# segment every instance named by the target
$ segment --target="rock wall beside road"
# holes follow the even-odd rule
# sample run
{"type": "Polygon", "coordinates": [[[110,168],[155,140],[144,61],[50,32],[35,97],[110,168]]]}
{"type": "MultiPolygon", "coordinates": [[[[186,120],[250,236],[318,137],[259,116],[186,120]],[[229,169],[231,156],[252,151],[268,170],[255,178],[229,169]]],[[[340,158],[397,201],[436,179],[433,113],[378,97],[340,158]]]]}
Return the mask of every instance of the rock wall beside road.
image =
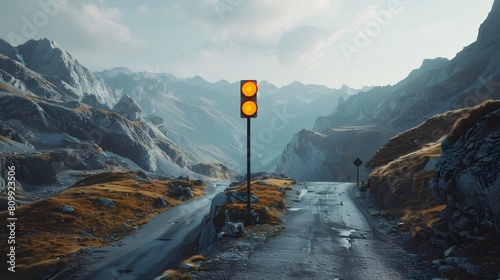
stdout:
{"type": "Polygon", "coordinates": [[[446,253],[451,257],[460,257],[469,258],[470,262],[477,262],[474,272],[483,274],[487,269],[483,267],[485,262],[492,261],[493,270],[488,270],[496,278],[500,272],[500,108],[500,100],[483,104],[460,119],[455,126],[453,131],[442,144],[443,152],[435,167],[435,176],[430,183],[433,194],[438,201],[446,203],[448,207],[440,214],[441,220],[434,224],[435,234],[432,241],[444,247],[455,246],[446,253]]]}

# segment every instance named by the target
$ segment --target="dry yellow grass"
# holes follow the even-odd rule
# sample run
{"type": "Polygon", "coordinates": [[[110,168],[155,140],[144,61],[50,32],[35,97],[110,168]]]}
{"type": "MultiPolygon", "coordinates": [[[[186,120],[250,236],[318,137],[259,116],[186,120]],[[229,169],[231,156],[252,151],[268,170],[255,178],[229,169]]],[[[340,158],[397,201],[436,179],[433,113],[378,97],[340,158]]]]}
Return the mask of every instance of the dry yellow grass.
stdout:
{"type": "MultiPolygon", "coordinates": [[[[37,275],[51,266],[68,260],[67,256],[76,252],[82,248],[103,246],[115,240],[132,231],[134,226],[139,227],[145,223],[155,215],[180,203],[177,199],[170,195],[170,191],[167,185],[170,181],[150,180],[137,180],[135,173],[110,172],[91,176],[80,181],[53,197],[20,207],[15,211],[18,218],[16,244],[21,247],[17,250],[16,266],[21,271],[29,271],[31,275],[37,275]],[[153,208],[158,196],[163,196],[170,206],[165,208],[153,208]],[[57,210],[57,206],[70,205],[76,210],[71,213],[63,213],[57,210]],[[104,206],[98,199],[112,199],[116,206],[112,207],[104,206]]],[[[205,186],[195,185],[193,191],[195,197],[205,194],[205,186]]],[[[3,210],[0,214],[0,219],[7,219],[7,212],[3,210]]],[[[188,182],[175,181],[174,185],[180,184],[189,185],[188,182]]]]}
{"type": "MultiPolygon", "coordinates": [[[[260,180],[251,181],[251,188],[252,194],[256,195],[259,199],[256,203],[252,203],[252,208],[259,216],[258,224],[271,224],[276,225],[280,223],[286,206],[283,199],[284,195],[282,191],[283,186],[290,185],[291,180],[270,179],[266,180],[269,185],[259,184],[260,180]]],[[[222,206],[219,212],[220,214],[214,219],[214,225],[219,226],[223,226],[225,219],[224,214],[226,210],[230,210],[228,212],[232,221],[242,220],[243,222],[246,214],[246,203],[242,202],[235,202],[222,206]]],[[[246,181],[234,187],[228,191],[246,192],[246,181]]]]}
{"type": "Polygon", "coordinates": [[[452,131],[452,127],[457,120],[471,110],[469,109],[461,109],[457,110],[451,111],[432,117],[420,125],[414,128],[399,134],[394,137],[386,144],[379,149],[376,154],[369,162],[372,169],[383,166],[400,157],[419,150],[430,144],[431,145],[452,131]]]}
{"type": "Polygon", "coordinates": [[[191,257],[181,263],[181,266],[188,263],[196,263],[198,262],[207,260],[207,258],[202,255],[195,255],[191,257]]]}
{"type": "MultiPolygon", "coordinates": [[[[489,113],[496,110],[500,109],[500,101],[487,100],[481,104],[472,108],[474,109],[469,111],[465,114],[454,124],[453,129],[447,138],[451,144],[455,143],[462,136],[475,124],[484,116],[489,113]]],[[[499,121],[498,119],[495,121],[499,121]]]]}
{"type": "Polygon", "coordinates": [[[1,135],[0,136],[0,141],[2,141],[8,143],[12,142],[13,141],[9,138],[5,137],[1,135]]]}
{"type": "Polygon", "coordinates": [[[0,83],[0,89],[6,90],[7,91],[11,93],[18,93],[15,91],[11,88],[10,87],[0,83]]]}
{"type": "Polygon", "coordinates": [[[197,263],[207,260],[207,258],[202,255],[195,255],[183,261],[179,264],[179,269],[175,270],[176,269],[169,269],[163,272],[162,275],[167,275],[167,279],[190,279],[192,278],[190,274],[189,275],[189,270],[184,269],[185,265],[188,264],[192,265],[190,269],[197,270],[202,270],[202,269],[197,263]]]}
{"type": "Polygon", "coordinates": [[[80,107],[75,109],[75,112],[77,112],[81,113],[90,111],[90,108],[87,106],[83,104],[80,104],[80,107]]]}
{"type": "Polygon", "coordinates": [[[435,175],[433,170],[424,171],[423,170],[430,158],[437,158],[441,153],[440,143],[439,141],[431,145],[427,146],[422,149],[399,158],[382,167],[372,172],[370,176],[374,182],[372,186],[372,194],[378,204],[382,204],[383,208],[391,208],[397,211],[408,210],[417,211],[436,206],[436,203],[433,198],[428,184],[430,179],[435,175]]]}

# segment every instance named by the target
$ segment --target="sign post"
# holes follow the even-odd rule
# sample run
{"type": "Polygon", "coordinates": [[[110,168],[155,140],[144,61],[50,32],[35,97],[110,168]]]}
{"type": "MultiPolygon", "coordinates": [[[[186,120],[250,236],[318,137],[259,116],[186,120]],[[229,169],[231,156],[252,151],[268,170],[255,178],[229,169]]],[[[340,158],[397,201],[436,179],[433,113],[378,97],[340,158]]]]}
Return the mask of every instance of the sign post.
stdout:
{"type": "Polygon", "coordinates": [[[354,164],[355,166],[356,164],[357,170],[357,178],[356,183],[357,181],[357,185],[359,188],[359,166],[363,163],[359,158],[359,157],[353,162],[354,164]]]}
{"type": "Polygon", "coordinates": [[[252,224],[251,208],[251,188],[250,184],[251,178],[251,145],[250,141],[251,137],[251,124],[250,119],[257,117],[258,104],[257,103],[257,94],[258,88],[256,80],[240,80],[240,99],[241,107],[240,116],[247,119],[247,208],[247,224],[250,225],[252,224]]]}

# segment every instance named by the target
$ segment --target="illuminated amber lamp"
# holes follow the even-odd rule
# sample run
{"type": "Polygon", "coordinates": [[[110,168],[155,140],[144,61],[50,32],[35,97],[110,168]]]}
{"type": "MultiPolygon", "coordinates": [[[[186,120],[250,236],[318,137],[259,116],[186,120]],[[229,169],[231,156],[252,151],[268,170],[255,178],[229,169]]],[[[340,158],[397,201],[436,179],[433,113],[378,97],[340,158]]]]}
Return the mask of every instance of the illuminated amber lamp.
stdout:
{"type": "Polygon", "coordinates": [[[241,118],[256,118],[258,109],[257,98],[257,94],[258,88],[256,80],[241,80],[240,84],[241,108],[241,118]]]}

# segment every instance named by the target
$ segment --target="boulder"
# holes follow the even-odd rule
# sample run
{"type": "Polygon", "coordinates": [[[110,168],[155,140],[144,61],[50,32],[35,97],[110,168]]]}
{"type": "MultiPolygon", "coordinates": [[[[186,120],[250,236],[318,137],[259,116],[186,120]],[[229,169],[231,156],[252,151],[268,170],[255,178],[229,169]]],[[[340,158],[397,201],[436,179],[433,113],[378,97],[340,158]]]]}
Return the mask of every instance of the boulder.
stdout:
{"type": "Polygon", "coordinates": [[[100,198],[97,200],[103,205],[107,207],[111,207],[110,208],[115,206],[115,202],[113,200],[100,198]]]}
{"type": "Polygon", "coordinates": [[[126,94],[120,99],[120,101],[113,107],[112,111],[117,113],[129,119],[129,120],[136,121],[142,119],[144,116],[142,109],[138,103],[126,94]]]}
{"type": "Polygon", "coordinates": [[[68,205],[64,205],[56,207],[57,210],[64,213],[71,213],[75,211],[75,210],[72,206],[68,205]]]}
{"type": "Polygon", "coordinates": [[[169,206],[168,202],[161,196],[159,196],[156,201],[154,205],[155,208],[163,208],[169,206]]]}
{"type": "Polygon", "coordinates": [[[20,179],[26,183],[35,185],[53,183],[56,179],[56,173],[52,165],[51,156],[43,154],[28,156],[21,161],[20,179]]]}
{"type": "Polygon", "coordinates": [[[218,209],[222,206],[228,203],[228,196],[224,193],[217,193],[212,200],[211,204],[210,213],[211,217],[215,217],[218,213],[218,209]]]}
{"type": "MultiPolygon", "coordinates": [[[[229,198],[233,203],[236,202],[247,202],[247,196],[246,192],[233,192],[229,193],[229,198]]],[[[259,198],[256,196],[252,194],[251,194],[250,198],[250,202],[253,203],[254,203],[258,202],[259,198]]]]}
{"type": "Polygon", "coordinates": [[[171,194],[180,198],[180,197],[184,197],[188,199],[193,198],[194,194],[193,196],[192,189],[189,187],[184,187],[180,185],[177,185],[171,192],[171,194]]]}
{"type": "Polygon", "coordinates": [[[183,190],[183,195],[187,197],[186,198],[190,199],[194,197],[193,193],[192,192],[191,188],[187,187],[184,187],[183,190]]]}
{"type": "Polygon", "coordinates": [[[244,228],[244,224],[240,222],[227,222],[223,229],[222,228],[222,232],[224,232],[226,237],[238,237],[243,236],[245,232],[244,228]]]}

